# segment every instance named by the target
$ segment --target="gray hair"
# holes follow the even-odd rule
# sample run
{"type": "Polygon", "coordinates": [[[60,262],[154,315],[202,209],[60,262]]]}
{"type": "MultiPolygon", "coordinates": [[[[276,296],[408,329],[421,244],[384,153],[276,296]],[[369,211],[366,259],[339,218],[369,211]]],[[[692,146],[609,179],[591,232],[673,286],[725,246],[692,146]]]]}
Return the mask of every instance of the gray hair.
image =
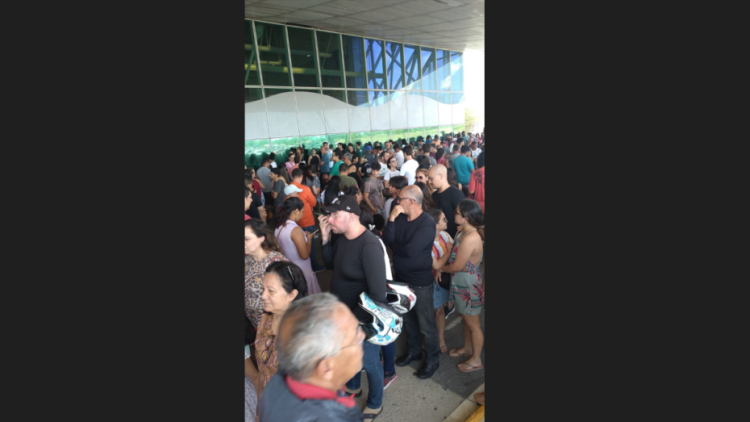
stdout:
{"type": "Polygon", "coordinates": [[[321,293],[309,296],[293,302],[286,311],[280,323],[276,346],[277,350],[278,370],[296,380],[303,381],[309,378],[321,360],[336,355],[339,351],[344,339],[344,335],[337,324],[333,321],[333,315],[339,305],[343,304],[332,293],[321,293]],[[292,325],[287,331],[281,329],[289,318],[292,325]]]}
{"type": "Polygon", "coordinates": [[[350,160],[352,159],[352,155],[350,153],[346,153],[345,155],[344,153],[344,157],[349,159],[350,160]]]}
{"type": "Polygon", "coordinates": [[[418,186],[414,185],[410,185],[405,188],[401,191],[404,197],[409,198],[414,200],[416,204],[421,206],[423,202],[423,195],[421,190],[418,186]]]}

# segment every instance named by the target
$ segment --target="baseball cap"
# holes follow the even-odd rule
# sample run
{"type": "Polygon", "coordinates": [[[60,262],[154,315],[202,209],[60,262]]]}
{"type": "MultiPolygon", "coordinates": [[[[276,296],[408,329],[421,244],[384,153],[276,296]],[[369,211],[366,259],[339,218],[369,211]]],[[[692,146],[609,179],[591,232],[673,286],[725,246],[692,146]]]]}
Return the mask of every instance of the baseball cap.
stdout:
{"type": "Polygon", "coordinates": [[[366,174],[370,174],[371,172],[371,166],[369,163],[365,163],[361,165],[361,167],[362,171],[366,174]]]}
{"type": "Polygon", "coordinates": [[[339,211],[347,211],[359,216],[361,212],[355,198],[349,195],[343,195],[333,199],[333,200],[329,206],[323,207],[323,210],[328,214],[330,214],[339,211]]]}
{"type": "Polygon", "coordinates": [[[365,151],[370,151],[372,149],[371,146],[367,145],[365,148],[365,151]]]}
{"type": "Polygon", "coordinates": [[[289,195],[296,192],[303,192],[303,190],[292,184],[290,184],[285,187],[284,192],[285,195],[289,195]]]}

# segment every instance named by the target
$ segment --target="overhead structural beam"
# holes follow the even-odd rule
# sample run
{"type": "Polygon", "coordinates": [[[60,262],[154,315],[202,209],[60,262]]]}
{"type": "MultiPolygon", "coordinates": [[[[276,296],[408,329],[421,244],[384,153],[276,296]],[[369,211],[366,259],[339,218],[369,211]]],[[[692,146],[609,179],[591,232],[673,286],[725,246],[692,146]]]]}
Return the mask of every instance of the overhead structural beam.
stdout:
{"type": "MultiPolygon", "coordinates": [[[[281,61],[273,62],[261,61],[260,62],[263,67],[263,72],[282,73],[288,73],[289,69],[287,66],[279,66],[283,63],[281,61]]],[[[298,67],[292,67],[292,74],[308,74],[315,75],[315,69],[302,68],[298,67]]],[[[331,76],[342,76],[342,72],[338,71],[321,69],[320,71],[322,75],[331,76]]],[[[364,73],[360,73],[348,71],[343,73],[345,77],[365,77],[364,73]]],[[[250,71],[257,71],[257,66],[254,64],[249,67],[250,71]]],[[[245,65],[245,70],[249,69],[247,62],[245,65]]]]}
{"type": "MultiPolygon", "coordinates": [[[[265,46],[259,46],[258,49],[263,52],[270,52],[275,53],[286,54],[287,50],[284,48],[265,46]]],[[[316,54],[312,51],[300,50],[290,49],[290,54],[303,55],[311,55],[316,54]]],[[[333,57],[331,53],[323,53],[319,52],[317,56],[327,58],[333,57]]],[[[254,46],[251,44],[245,44],[245,51],[253,50],[254,46]]]]}

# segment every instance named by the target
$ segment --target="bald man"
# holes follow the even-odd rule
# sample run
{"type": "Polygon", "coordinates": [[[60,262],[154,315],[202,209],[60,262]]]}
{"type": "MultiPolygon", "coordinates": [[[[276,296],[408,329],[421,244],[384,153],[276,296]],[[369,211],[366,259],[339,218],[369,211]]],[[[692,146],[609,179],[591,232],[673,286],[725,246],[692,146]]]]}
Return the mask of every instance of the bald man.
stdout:
{"type": "Polygon", "coordinates": [[[385,226],[382,241],[393,250],[393,259],[394,281],[405,283],[414,291],[417,299],[414,308],[403,315],[404,327],[408,341],[407,352],[394,362],[397,366],[402,367],[413,361],[422,359],[420,333],[424,334],[424,343],[426,355],[425,361],[414,375],[421,379],[430,378],[439,367],[440,348],[436,322],[434,316],[432,264],[431,253],[436,232],[434,220],[422,210],[423,196],[421,189],[417,186],[412,185],[404,188],[398,193],[399,204],[394,206],[389,217],[389,223],[385,226]]]}
{"type": "Polygon", "coordinates": [[[443,165],[439,164],[430,168],[428,175],[428,181],[435,190],[432,194],[432,198],[438,209],[442,210],[448,222],[448,227],[446,231],[455,239],[457,228],[454,217],[454,213],[460,201],[466,198],[462,191],[449,185],[447,178],[447,168],[443,165]]]}

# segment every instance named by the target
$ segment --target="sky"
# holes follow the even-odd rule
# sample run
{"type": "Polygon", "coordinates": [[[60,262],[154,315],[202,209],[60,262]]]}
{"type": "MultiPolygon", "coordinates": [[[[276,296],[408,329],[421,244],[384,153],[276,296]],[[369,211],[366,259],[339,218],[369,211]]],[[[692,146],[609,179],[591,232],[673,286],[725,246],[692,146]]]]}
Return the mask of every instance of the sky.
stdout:
{"type": "Polygon", "coordinates": [[[464,79],[465,101],[466,108],[475,110],[477,117],[481,116],[477,129],[481,131],[484,124],[484,80],[484,62],[485,52],[477,50],[465,50],[463,58],[464,64],[464,79]]]}

